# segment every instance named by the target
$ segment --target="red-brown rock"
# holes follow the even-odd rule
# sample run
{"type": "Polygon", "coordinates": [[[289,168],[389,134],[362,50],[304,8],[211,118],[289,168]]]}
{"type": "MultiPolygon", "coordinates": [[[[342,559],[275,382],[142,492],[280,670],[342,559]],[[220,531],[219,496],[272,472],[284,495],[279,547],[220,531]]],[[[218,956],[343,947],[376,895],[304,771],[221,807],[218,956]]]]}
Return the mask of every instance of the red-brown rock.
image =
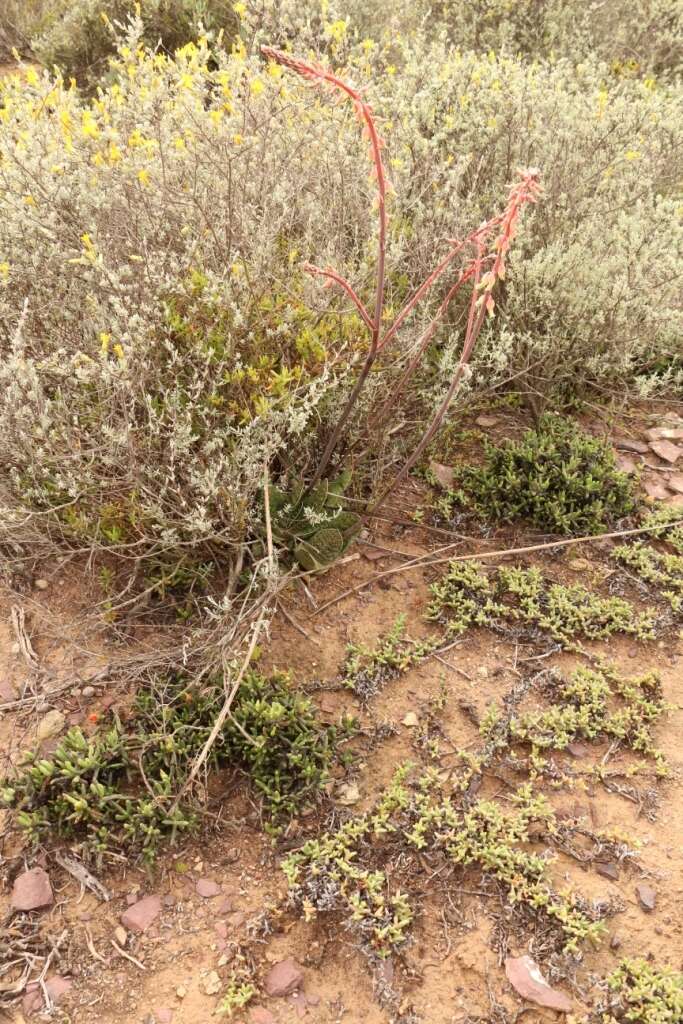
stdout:
{"type": "Polygon", "coordinates": [[[29,911],[50,906],[55,902],[48,874],[41,867],[36,867],[18,876],[15,880],[12,893],[11,904],[13,909],[17,911],[29,911]]]}
{"type": "Polygon", "coordinates": [[[148,896],[138,901],[127,909],[120,917],[122,925],[132,932],[141,933],[147,929],[161,912],[161,899],[157,896],[148,896]]]}
{"type": "Polygon", "coordinates": [[[203,898],[211,898],[221,894],[221,887],[214,880],[205,878],[199,878],[196,884],[196,890],[199,896],[203,898]]]}
{"type": "MultiPolygon", "coordinates": [[[[25,995],[22,1001],[22,1011],[24,1015],[28,1016],[42,1009],[44,1004],[43,994],[38,982],[30,982],[27,986],[25,995]]],[[[62,998],[72,987],[72,981],[58,975],[54,975],[46,980],[45,986],[52,1003],[58,1003],[62,998]]]]}
{"type": "Polygon", "coordinates": [[[270,997],[283,997],[292,993],[302,985],[304,978],[303,970],[293,959],[289,958],[274,965],[267,974],[264,980],[264,990],[270,997]]]}
{"type": "Polygon", "coordinates": [[[656,892],[652,887],[644,883],[636,885],[636,894],[640,905],[643,910],[650,912],[654,910],[656,905],[656,892]]]}
{"type": "Polygon", "coordinates": [[[543,977],[537,964],[528,955],[517,958],[507,958],[505,962],[505,970],[507,978],[518,993],[525,999],[538,1005],[566,1013],[572,1010],[572,1004],[569,998],[563,993],[550,987],[543,977]]]}

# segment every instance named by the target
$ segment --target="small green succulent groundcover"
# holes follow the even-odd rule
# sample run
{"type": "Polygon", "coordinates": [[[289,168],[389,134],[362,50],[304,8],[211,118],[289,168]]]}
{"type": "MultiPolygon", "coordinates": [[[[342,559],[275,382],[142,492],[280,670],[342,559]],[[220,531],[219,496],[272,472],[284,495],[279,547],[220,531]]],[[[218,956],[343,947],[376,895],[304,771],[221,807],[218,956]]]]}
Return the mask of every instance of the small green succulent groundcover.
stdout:
{"type": "MultiPolygon", "coordinates": [[[[161,844],[194,827],[195,815],[189,799],[176,806],[176,797],[211,732],[225,697],[222,680],[212,680],[199,688],[189,677],[180,674],[160,681],[138,695],[131,715],[125,723],[115,716],[89,736],[77,727],[70,730],[47,759],[37,751],[27,754],[13,779],[6,779],[0,789],[0,803],[14,810],[18,824],[36,844],[58,837],[82,842],[84,849],[96,855],[119,850],[139,854],[152,863],[161,844]]],[[[312,798],[325,785],[339,739],[354,727],[346,720],[339,729],[321,725],[313,702],[294,687],[286,673],[276,673],[268,677],[252,670],[245,675],[227,720],[211,750],[208,767],[237,766],[246,773],[263,798],[265,809],[275,821],[293,813],[303,800],[312,798]]]]}
{"type": "Polygon", "coordinates": [[[636,1024],[672,1024],[683,1020],[683,973],[668,967],[659,968],[642,959],[622,960],[606,980],[608,993],[605,1003],[599,1006],[588,1019],[603,1024],[616,1024],[620,1022],[632,1022],[636,1024]]]}
{"type": "Polygon", "coordinates": [[[361,529],[361,518],[347,509],[344,494],[351,480],[351,474],[347,471],[334,480],[324,480],[308,491],[300,482],[289,493],[274,486],[269,489],[269,505],[273,538],[276,544],[287,549],[302,568],[309,571],[322,568],[332,563],[346,551],[361,529]]]}
{"type": "Polygon", "coordinates": [[[540,420],[537,428],[527,431],[519,441],[509,441],[499,446],[486,442],[484,465],[456,468],[453,488],[439,504],[449,517],[456,506],[468,509],[487,519],[507,521],[526,519],[542,530],[563,534],[597,534],[636,509],[633,485],[628,476],[618,469],[612,449],[604,440],[585,434],[574,422],[547,413],[540,420]]]}

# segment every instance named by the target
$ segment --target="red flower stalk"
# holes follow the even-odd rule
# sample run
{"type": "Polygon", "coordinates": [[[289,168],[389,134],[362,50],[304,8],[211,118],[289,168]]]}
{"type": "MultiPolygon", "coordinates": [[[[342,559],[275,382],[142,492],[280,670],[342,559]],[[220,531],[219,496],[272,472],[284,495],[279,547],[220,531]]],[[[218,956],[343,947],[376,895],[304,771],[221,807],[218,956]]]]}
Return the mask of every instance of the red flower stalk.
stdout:
{"type": "Polygon", "coordinates": [[[265,57],[290,69],[311,83],[336,90],[351,100],[370,144],[370,151],[377,187],[379,224],[378,253],[374,315],[370,314],[350,283],[332,268],[321,269],[309,264],[304,265],[307,272],[325,278],[327,287],[335,282],[348,294],[371,333],[370,346],[359,375],[329,439],[311,484],[315,486],[321,479],[351,414],[377,355],[391,342],[408,316],[446,271],[459,253],[467,246],[475,245],[475,257],[457,277],[419,340],[416,353],[391,396],[382,407],[380,421],[415,370],[456,293],[465,282],[474,281],[462,353],[446,396],[418,445],[390,486],[380,497],[378,504],[413,466],[440,426],[476,342],[486,313],[493,316],[494,304],[492,292],[496,282],[504,277],[506,257],[515,234],[521,209],[526,203],[535,202],[540,189],[537,169],[520,171],[521,180],[510,189],[505,211],[482,225],[461,241],[451,239],[448,253],[407,301],[383,335],[381,331],[385,292],[387,224],[386,202],[387,180],[382,158],[383,144],[377,131],[371,107],[364,101],[359,91],[339,77],[321,66],[264,45],[261,49],[265,57]],[[499,231],[492,252],[486,255],[486,244],[495,231],[499,231]]]}

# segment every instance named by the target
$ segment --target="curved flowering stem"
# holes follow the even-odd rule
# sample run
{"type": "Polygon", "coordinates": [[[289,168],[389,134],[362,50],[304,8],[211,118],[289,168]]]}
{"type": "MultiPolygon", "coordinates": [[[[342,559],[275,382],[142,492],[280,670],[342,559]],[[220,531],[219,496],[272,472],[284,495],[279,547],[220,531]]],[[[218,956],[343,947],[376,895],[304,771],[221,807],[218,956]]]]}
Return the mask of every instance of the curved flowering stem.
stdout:
{"type": "Polygon", "coordinates": [[[319,268],[311,264],[307,263],[303,265],[303,270],[312,275],[322,277],[328,279],[328,286],[335,281],[349,296],[356,306],[363,320],[370,329],[373,330],[373,322],[366,308],[349,282],[339,274],[331,268],[319,268]]]}
{"type": "Polygon", "coordinates": [[[369,349],[357,380],[343,408],[322,455],[311,484],[313,488],[321,479],[346,425],[378,353],[385,293],[386,273],[387,214],[386,209],[387,180],[381,153],[383,146],[376,127],[371,107],[364,101],[359,91],[333,73],[318,65],[292,56],[284,52],[268,46],[262,46],[261,51],[265,57],[291,70],[310,82],[337,90],[350,99],[370,144],[370,152],[376,181],[379,225],[378,238],[378,251],[374,315],[370,318],[351,286],[340,274],[334,278],[347,292],[362,312],[363,318],[372,334],[369,349]]]}
{"type": "Polygon", "coordinates": [[[483,226],[476,236],[476,253],[473,263],[474,285],[471,298],[466,331],[460,358],[444,398],[418,444],[389,485],[383,491],[373,505],[373,511],[381,504],[416,463],[439,429],[461,381],[465,367],[468,363],[486,315],[493,316],[495,304],[492,295],[494,285],[505,277],[507,253],[515,236],[521,210],[528,203],[535,203],[540,192],[539,171],[534,168],[519,171],[521,180],[510,189],[507,206],[503,215],[483,226]],[[484,252],[484,244],[494,225],[500,226],[500,232],[495,241],[492,254],[487,258],[484,252]],[[487,259],[493,259],[491,269],[482,276],[482,268],[487,259]]]}

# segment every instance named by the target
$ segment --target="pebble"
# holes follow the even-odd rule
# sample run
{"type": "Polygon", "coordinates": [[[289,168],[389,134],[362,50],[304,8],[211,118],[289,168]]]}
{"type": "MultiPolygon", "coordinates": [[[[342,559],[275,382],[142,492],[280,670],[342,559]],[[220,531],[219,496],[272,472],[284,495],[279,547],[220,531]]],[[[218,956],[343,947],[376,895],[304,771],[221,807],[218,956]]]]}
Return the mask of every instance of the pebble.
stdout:
{"type": "Polygon", "coordinates": [[[412,728],[417,727],[419,723],[418,717],[416,713],[410,710],[406,715],[402,721],[402,724],[407,727],[412,728]]]}
{"type": "Polygon", "coordinates": [[[93,697],[96,692],[95,688],[92,686],[85,686],[82,690],[82,695],[87,698],[93,697]]]}
{"type": "Polygon", "coordinates": [[[181,985],[176,988],[175,993],[177,997],[181,1000],[185,998],[187,994],[187,989],[181,985]]]}
{"type": "Polygon", "coordinates": [[[303,970],[294,959],[289,958],[274,965],[267,973],[264,980],[264,990],[269,997],[283,997],[289,995],[302,986],[304,978],[303,970]]]}
{"type": "Polygon", "coordinates": [[[549,986],[536,963],[530,956],[526,955],[519,958],[506,958],[505,963],[505,972],[508,979],[514,988],[523,998],[541,1006],[566,1013],[572,1010],[572,1002],[565,994],[549,986]]]}
{"type": "Polygon", "coordinates": [[[349,783],[339,786],[336,797],[336,801],[344,806],[348,806],[357,803],[360,799],[360,792],[357,783],[349,783]]]}
{"type": "Polygon", "coordinates": [[[14,882],[11,900],[11,906],[16,911],[30,911],[47,907],[53,905],[54,899],[49,876],[42,868],[36,867],[19,875],[14,882]]]}
{"type": "Polygon", "coordinates": [[[127,941],[128,935],[127,931],[120,925],[117,925],[114,931],[114,937],[119,946],[125,947],[127,941]]]}
{"type": "Polygon", "coordinates": [[[157,896],[148,896],[135,903],[126,910],[120,917],[121,924],[129,930],[138,933],[144,932],[154,921],[161,911],[161,899],[157,896]]]}
{"type": "Polygon", "coordinates": [[[46,579],[40,578],[34,581],[35,588],[42,591],[47,590],[49,586],[49,582],[46,579]]]}
{"type": "Polygon", "coordinates": [[[636,885],[636,894],[641,908],[647,912],[650,912],[654,910],[656,905],[656,892],[652,887],[644,883],[636,885]]]}
{"type": "Polygon", "coordinates": [[[196,890],[199,896],[206,899],[213,898],[221,893],[221,887],[213,879],[199,878],[196,883],[196,890]]]}
{"type": "Polygon", "coordinates": [[[215,995],[222,989],[222,981],[217,971],[211,971],[204,980],[203,985],[203,990],[206,995],[215,995]]]}
{"type": "Polygon", "coordinates": [[[597,873],[611,880],[615,881],[619,879],[619,871],[618,866],[615,862],[603,863],[598,862],[595,866],[597,873]]]}
{"type": "Polygon", "coordinates": [[[61,732],[65,724],[65,715],[57,709],[52,709],[41,719],[37,729],[37,740],[41,742],[56,735],[61,732]]]}

